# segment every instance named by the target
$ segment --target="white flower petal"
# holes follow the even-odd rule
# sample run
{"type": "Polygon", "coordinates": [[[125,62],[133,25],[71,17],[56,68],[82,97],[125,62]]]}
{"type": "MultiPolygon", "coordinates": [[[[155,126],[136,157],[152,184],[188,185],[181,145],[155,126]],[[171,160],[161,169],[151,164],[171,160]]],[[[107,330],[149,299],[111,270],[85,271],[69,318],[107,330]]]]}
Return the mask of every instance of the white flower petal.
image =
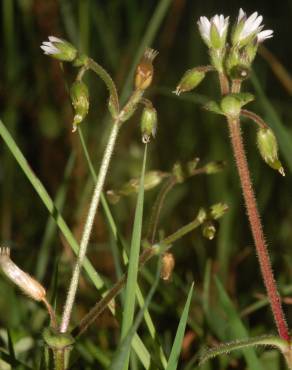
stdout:
{"type": "Polygon", "coordinates": [[[238,23],[244,18],[246,18],[246,13],[242,10],[244,9],[240,8],[237,22],[238,23]]]}
{"type": "Polygon", "coordinates": [[[266,39],[274,37],[273,36],[273,30],[265,30],[257,34],[257,40],[258,42],[262,42],[266,39]]]}
{"type": "Polygon", "coordinates": [[[57,37],[53,36],[50,36],[48,37],[49,41],[54,42],[60,43],[64,43],[64,40],[61,39],[57,37]]]}
{"type": "Polygon", "coordinates": [[[43,45],[43,44],[39,47],[47,54],[58,54],[59,52],[59,51],[55,46],[51,45],[43,45]]]}

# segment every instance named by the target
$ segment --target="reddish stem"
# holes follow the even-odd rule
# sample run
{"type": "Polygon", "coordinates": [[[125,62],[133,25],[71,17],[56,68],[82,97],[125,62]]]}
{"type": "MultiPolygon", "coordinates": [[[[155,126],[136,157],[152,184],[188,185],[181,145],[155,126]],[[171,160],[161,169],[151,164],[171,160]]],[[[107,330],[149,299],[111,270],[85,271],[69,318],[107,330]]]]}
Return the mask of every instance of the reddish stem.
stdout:
{"type": "Polygon", "coordinates": [[[239,119],[228,119],[229,130],[234,154],[238,170],[242,188],[249,221],[253,236],[259,261],[261,271],[274,317],[278,332],[281,338],[289,342],[290,340],[288,329],[274,277],[266,244],[264,238],[263,231],[258,211],[255,197],[251,180],[244,148],[241,133],[239,119]]]}

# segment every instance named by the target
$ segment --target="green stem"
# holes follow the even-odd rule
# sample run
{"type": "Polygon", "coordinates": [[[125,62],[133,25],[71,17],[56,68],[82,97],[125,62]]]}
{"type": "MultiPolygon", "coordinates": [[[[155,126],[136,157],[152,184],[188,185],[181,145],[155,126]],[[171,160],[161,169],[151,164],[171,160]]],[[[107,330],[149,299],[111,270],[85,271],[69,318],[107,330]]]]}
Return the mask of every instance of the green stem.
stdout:
{"type": "MultiPolygon", "coordinates": [[[[174,233],[170,235],[161,241],[158,245],[154,245],[145,249],[141,254],[139,258],[139,270],[153,257],[160,254],[165,252],[172,247],[173,243],[185,235],[201,225],[204,220],[199,213],[195,220],[184,226],[174,233]]],[[[72,334],[74,337],[78,337],[85,332],[88,328],[97,318],[104,310],[109,304],[120,292],[124,286],[127,278],[127,274],[124,274],[120,280],[112,287],[105,297],[95,304],[95,305],[86,315],[81,321],[78,326],[73,329],[72,334]]]]}
{"type": "Polygon", "coordinates": [[[116,140],[119,130],[119,126],[118,122],[114,122],[106,148],[104,154],[99,172],[98,178],[96,183],[90,206],[81,241],[77,260],[74,268],[62,317],[60,328],[60,332],[63,333],[67,331],[70,320],[72,310],[74,303],[78,285],[81,267],[85,256],[95,217],[99,203],[106,176],[109,166],[110,161],[114,148],[116,140]]]}
{"type": "Polygon", "coordinates": [[[111,77],[106,70],[97,63],[92,59],[90,58],[89,57],[86,63],[86,66],[97,74],[104,82],[109,90],[110,96],[116,112],[119,112],[119,100],[117,90],[115,85],[111,77]]]}
{"type": "Polygon", "coordinates": [[[60,350],[56,349],[54,351],[53,349],[54,363],[54,370],[64,370],[66,369],[65,364],[65,350],[61,349],[60,350]]]}

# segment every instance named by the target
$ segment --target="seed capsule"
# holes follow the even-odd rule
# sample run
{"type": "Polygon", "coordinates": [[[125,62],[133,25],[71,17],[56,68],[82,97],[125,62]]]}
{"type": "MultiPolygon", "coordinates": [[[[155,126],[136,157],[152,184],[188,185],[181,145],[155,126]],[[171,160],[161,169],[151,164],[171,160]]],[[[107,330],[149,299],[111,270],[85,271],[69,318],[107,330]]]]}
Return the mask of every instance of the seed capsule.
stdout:
{"type": "Polygon", "coordinates": [[[257,135],[257,142],[260,153],[262,157],[267,164],[274,169],[279,171],[282,176],[286,176],[282,165],[278,157],[278,147],[277,140],[273,132],[270,128],[262,128],[258,130],[257,135]]]}
{"type": "Polygon", "coordinates": [[[174,257],[172,253],[167,252],[163,255],[162,260],[162,264],[161,273],[161,278],[166,281],[170,280],[172,275],[173,270],[175,265],[175,261],[174,257]]]}
{"type": "Polygon", "coordinates": [[[140,90],[144,90],[149,87],[152,81],[153,77],[154,70],[153,67],[153,61],[159,53],[157,51],[153,49],[147,48],[145,51],[143,56],[140,62],[137,67],[136,71],[135,80],[135,88],[140,90]]]}
{"type": "Polygon", "coordinates": [[[190,91],[197,87],[202,81],[205,77],[206,73],[197,69],[198,68],[192,68],[194,69],[187,70],[181,79],[179,83],[176,88],[175,93],[176,95],[180,95],[182,93],[190,91]]]}
{"type": "Polygon", "coordinates": [[[142,142],[145,144],[149,142],[151,137],[155,137],[156,132],[157,128],[157,113],[155,108],[151,105],[152,106],[146,106],[143,111],[142,113],[141,122],[142,142]]]}
{"type": "Polygon", "coordinates": [[[31,298],[37,301],[43,301],[46,295],[46,291],[42,285],[28,274],[19,268],[10,258],[10,248],[2,247],[0,250],[0,266],[3,272],[7,277],[9,279],[15,284],[27,295],[31,298]]]}
{"type": "Polygon", "coordinates": [[[88,113],[89,107],[89,93],[86,84],[81,81],[75,81],[72,85],[70,90],[70,94],[73,107],[74,107],[75,113],[73,123],[73,132],[76,131],[77,125],[81,123],[84,119],[88,113]]]}

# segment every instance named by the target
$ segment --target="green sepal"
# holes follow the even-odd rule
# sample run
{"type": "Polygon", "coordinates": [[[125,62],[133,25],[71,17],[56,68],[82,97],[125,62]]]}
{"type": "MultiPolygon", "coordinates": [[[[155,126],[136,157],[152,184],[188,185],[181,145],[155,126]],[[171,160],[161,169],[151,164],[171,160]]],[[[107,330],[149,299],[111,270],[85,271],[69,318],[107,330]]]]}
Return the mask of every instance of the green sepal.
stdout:
{"type": "Polygon", "coordinates": [[[224,115],[224,113],[220,107],[220,106],[217,102],[213,101],[211,101],[209,102],[203,106],[204,109],[211,112],[222,115],[224,115]]]}
{"type": "Polygon", "coordinates": [[[238,117],[240,114],[241,108],[245,105],[254,100],[254,96],[252,94],[248,93],[233,93],[223,97],[220,103],[221,110],[222,110],[224,115],[228,117],[238,117]]]}

